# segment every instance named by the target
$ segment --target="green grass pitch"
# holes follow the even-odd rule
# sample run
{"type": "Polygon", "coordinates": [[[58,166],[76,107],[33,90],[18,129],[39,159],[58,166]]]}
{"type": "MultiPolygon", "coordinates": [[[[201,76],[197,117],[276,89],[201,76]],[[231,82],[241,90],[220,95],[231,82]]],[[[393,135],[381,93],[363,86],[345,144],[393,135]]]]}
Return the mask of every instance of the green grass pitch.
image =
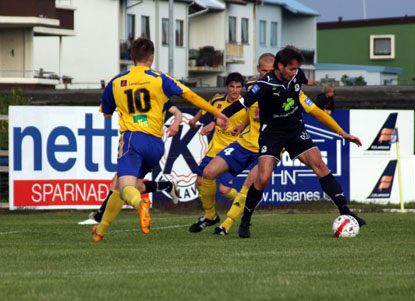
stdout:
{"type": "Polygon", "coordinates": [[[368,222],[356,238],[340,239],[332,237],[331,226],[337,214],[265,214],[257,213],[253,215],[250,239],[240,239],[237,234],[238,222],[227,236],[212,236],[213,226],[197,234],[190,233],[187,228],[198,218],[194,215],[152,214],[154,224],[151,234],[143,235],[137,228],[138,218],[131,212],[122,212],[112,226],[102,243],[91,243],[91,226],[82,226],[76,224],[87,217],[86,212],[48,212],[44,213],[2,212],[0,216],[0,300],[227,300],[415,300],[415,213],[402,214],[368,213],[360,215],[368,222]]]}

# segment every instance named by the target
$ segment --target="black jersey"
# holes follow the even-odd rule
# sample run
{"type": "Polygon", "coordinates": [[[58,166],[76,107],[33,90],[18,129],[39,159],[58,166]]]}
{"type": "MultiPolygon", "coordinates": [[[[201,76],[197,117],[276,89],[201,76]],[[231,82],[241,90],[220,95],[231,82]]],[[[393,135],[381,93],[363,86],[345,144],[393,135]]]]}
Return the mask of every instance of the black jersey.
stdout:
{"type": "Polygon", "coordinates": [[[302,126],[302,115],[303,117],[302,107],[299,100],[299,96],[302,84],[307,83],[307,78],[302,70],[298,68],[297,72],[290,81],[282,82],[276,78],[273,71],[269,73],[265,76],[257,80],[250,90],[237,102],[222,112],[231,117],[236,109],[237,112],[243,106],[248,107],[257,101],[260,109],[260,117],[261,125],[265,124],[272,129],[280,130],[295,128],[302,126]]]}

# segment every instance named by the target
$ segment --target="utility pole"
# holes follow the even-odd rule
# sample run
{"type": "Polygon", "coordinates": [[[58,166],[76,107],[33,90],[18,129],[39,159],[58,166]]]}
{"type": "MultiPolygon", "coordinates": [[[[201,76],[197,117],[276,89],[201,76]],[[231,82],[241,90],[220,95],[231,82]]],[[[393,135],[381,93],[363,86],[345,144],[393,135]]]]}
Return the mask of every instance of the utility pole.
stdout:
{"type": "Polygon", "coordinates": [[[174,76],[174,70],[173,59],[174,51],[173,53],[175,40],[174,39],[174,23],[173,4],[173,0],[169,0],[169,41],[168,68],[169,75],[174,76]]]}

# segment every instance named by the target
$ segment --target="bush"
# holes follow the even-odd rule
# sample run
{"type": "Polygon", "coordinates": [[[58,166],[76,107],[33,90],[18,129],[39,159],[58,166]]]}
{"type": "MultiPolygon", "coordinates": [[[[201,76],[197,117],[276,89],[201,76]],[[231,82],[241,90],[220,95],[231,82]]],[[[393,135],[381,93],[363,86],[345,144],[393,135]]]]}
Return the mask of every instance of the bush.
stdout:
{"type": "Polygon", "coordinates": [[[344,85],[349,86],[365,86],[367,83],[362,76],[356,77],[358,78],[352,78],[354,77],[349,78],[347,75],[343,75],[341,78],[341,81],[344,85]]]}
{"type": "MultiPolygon", "coordinates": [[[[31,105],[30,101],[26,98],[22,96],[22,89],[17,89],[12,91],[12,93],[4,95],[0,95],[0,115],[8,115],[8,107],[11,105],[31,105]]],[[[8,120],[0,120],[0,149],[8,149],[8,120]]]]}

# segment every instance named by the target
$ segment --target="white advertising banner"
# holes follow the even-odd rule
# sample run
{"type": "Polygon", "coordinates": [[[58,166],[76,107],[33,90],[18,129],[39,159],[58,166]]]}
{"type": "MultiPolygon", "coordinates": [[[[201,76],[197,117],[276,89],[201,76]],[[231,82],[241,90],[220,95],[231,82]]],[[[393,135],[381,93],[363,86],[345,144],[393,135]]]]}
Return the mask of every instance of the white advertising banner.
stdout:
{"type": "Polygon", "coordinates": [[[80,209],[95,208],[100,205],[108,193],[111,180],[116,171],[116,153],[118,142],[118,130],[117,115],[110,119],[104,118],[98,107],[30,106],[10,106],[9,111],[9,179],[10,209],[25,208],[48,209],[71,208],[80,209]]]}
{"type": "Polygon", "coordinates": [[[400,185],[402,189],[403,202],[411,202],[415,200],[415,187],[414,183],[415,171],[414,140],[414,110],[350,110],[350,133],[360,138],[363,144],[361,148],[355,147],[350,147],[350,199],[360,202],[385,204],[390,203],[395,204],[399,204],[400,200],[400,185]],[[400,166],[401,172],[401,186],[399,182],[398,170],[400,166]],[[398,142],[400,157],[398,161],[397,145],[398,142]],[[396,135],[395,127],[397,127],[398,137],[396,135]],[[398,141],[395,140],[399,137],[398,141]]]}
{"type": "MultiPolygon", "coordinates": [[[[96,208],[101,205],[109,191],[111,180],[117,170],[118,124],[118,115],[106,120],[96,107],[40,106],[10,106],[9,111],[9,181],[10,209],[85,209],[96,208]]],[[[321,149],[323,157],[350,199],[358,202],[399,203],[400,197],[398,170],[400,165],[401,172],[403,201],[408,202],[415,201],[414,111],[408,110],[341,110],[333,116],[345,129],[362,140],[363,146],[359,148],[352,144],[342,143],[341,139],[324,134],[326,141],[322,141],[322,134],[308,118],[304,119],[316,145],[321,149]],[[400,163],[398,159],[395,126],[399,129],[400,163]]],[[[208,144],[206,136],[200,135],[200,130],[190,130],[188,122],[198,110],[185,109],[179,134],[169,139],[163,137],[166,142],[166,152],[159,164],[148,176],[158,181],[173,176],[178,180],[181,202],[189,202],[197,199],[197,191],[194,186],[196,175],[191,172],[201,160],[208,144]]],[[[321,189],[317,178],[308,176],[309,169],[305,166],[289,166],[277,167],[276,179],[281,176],[281,183],[272,180],[267,191],[273,204],[283,203],[284,199],[273,200],[274,195],[286,191],[300,194],[307,189],[321,189]],[[298,176],[304,185],[295,182],[295,177],[290,175],[288,183],[283,183],[282,172],[298,176]]],[[[157,199],[159,205],[163,205],[163,195],[157,199]]],[[[244,179],[237,177],[238,182],[241,186],[244,179]]],[[[165,124],[172,122],[170,117],[165,124]]],[[[168,196],[164,196],[168,202],[168,196]]]]}

